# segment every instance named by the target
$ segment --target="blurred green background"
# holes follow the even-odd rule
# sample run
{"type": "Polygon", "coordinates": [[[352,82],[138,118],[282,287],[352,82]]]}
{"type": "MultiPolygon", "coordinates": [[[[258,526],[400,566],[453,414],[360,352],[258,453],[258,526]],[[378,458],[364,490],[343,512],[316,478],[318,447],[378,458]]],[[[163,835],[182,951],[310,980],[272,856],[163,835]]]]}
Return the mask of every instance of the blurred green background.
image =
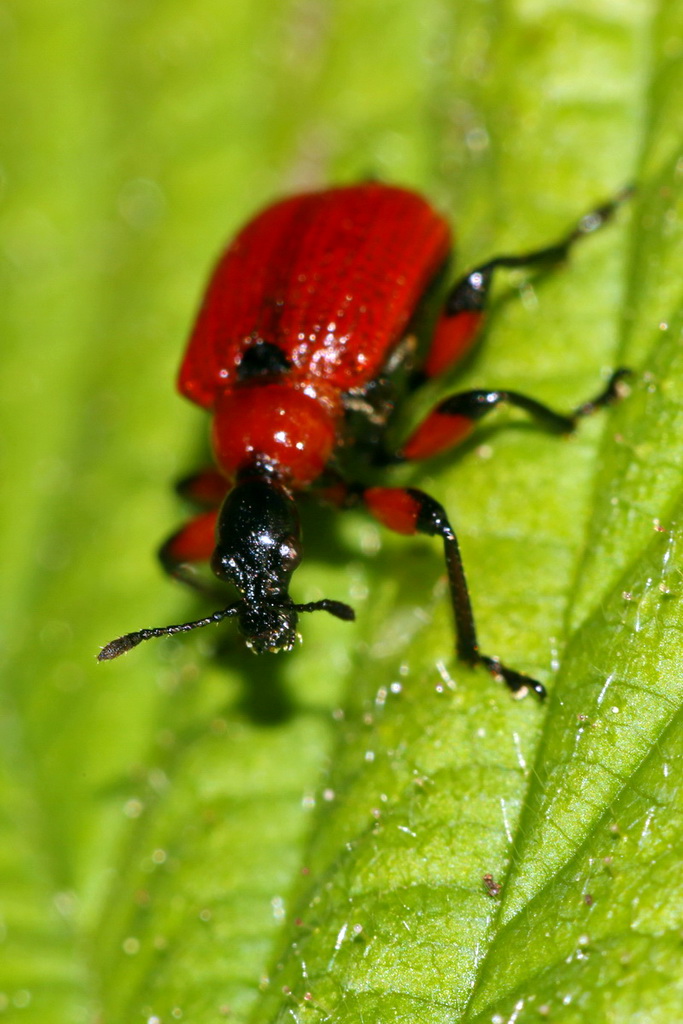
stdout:
{"type": "Polygon", "coordinates": [[[680,523],[683,6],[680,0],[366,0],[139,2],[13,0],[0,4],[3,128],[0,147],[2,316],[0,834],[0,1020],[29,1022],[400,1021],[670,1021],[680,1016],[681,697],[680,523]],[[153,550],[183,517],[170,483],[202,461],[206,417],[174,395],[174,376],[209,269],[225,241],[258,207],[283,193],[371,175],[424,190],[458,227],[457,266],[556,240],[585,210],[635,180],[640,190],[628,209],[552,276],[500,281],[484,345],[455,386],[510,386],[565,409],[588,397],[611,366],[634,366],[633,395],[618,408],[593,418],[570,441],[544,436],[506,413],[458,458],[438,460],[410,477],[446,504],[459,528],[483,644],[554,690],[546,706],[513,700],[487,676],[456,663],[438,544],[392,537],[360,516],[304,510],[307,559],[295,578],[298,601],[333,596],[356,605],[355,626],[311,616],[296,653],[258,660],[245,652],[230,627],[142,648],[119,662],[96,666],[97,648],[120,632],[201,615],[204,604],[160,576],[153,550]],[[481,880],[489,872],[504,888],[493,898],[481,880]]]}

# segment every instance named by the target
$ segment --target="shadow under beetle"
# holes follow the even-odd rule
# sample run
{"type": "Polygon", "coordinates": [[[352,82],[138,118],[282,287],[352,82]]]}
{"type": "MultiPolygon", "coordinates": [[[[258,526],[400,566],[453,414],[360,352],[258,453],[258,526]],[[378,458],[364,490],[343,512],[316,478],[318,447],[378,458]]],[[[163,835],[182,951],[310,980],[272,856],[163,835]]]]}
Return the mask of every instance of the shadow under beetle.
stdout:
{"type": "MultiPolygon", "coordinates": [[[[107,644],[98,659],[113,659],[146,639],[188,631],[235,616],[249,647],[258,653],[291,650],[296,638],[299,613],[323,610],[345,621],[355,618],[352,607],[332,599],[297,604],[289,594],[290,578],[301,561],[301,537],[295,495],[306,490],[342,508],[360,505],[387,527],[401,533],[442,537],[457,635],[457,656],[470,665],[481,664],[514,691],[529,688],[543,698],[543,685],[481,652],[457,539],[443,506],[416,487],[369,486],[344,474],[343,462],[348,453],[367,468],[432,457],[460,443],[486,414],[503,402],[522,409],[549,431],[572,432],[580,419],[617,398],[626,370],[618,369],[598,395],[565,415],[531,398],[510,390],[468,390],[442,400],[396,451],[386,450],[386,427],[396,405],[390,386],[395,370],[417,356],[407,331],[431,285],[446,268],[452,239],[447,221],[414,191],[377,183],[365,183],[293,196],[271,205],[247,223],[221,257],[211,279],[179,375],[180,393],[213,413],[212,441],[216,465],[186,480],[182,492],[202,510],[163,545],[159,558],[169,574],[193,585],[192,564],[208,560],[216,577],[238,588],[240,599],[198,621],[132,632],[107,644]]],[[[575,242],[604,225],[626,195],[626,191],[588,214],[558,243],[519,255],[500,255],[472,269],[449,289],[427,350],[403,382],[408,392],[451,368],[471,349],[480,327],[495,270],[545,265],[564,259],[575,242]]]]}

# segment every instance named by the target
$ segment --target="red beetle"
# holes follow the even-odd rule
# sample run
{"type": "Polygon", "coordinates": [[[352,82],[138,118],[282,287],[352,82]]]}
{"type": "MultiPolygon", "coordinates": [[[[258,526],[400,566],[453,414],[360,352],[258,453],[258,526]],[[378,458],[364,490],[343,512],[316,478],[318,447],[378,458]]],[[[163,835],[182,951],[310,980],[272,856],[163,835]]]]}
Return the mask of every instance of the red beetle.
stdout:
{"type": "Polygon", "coordinates": [[[179,391],[213,414],[213,446],[217,468],[203,471],[185,483],[184,493],[205,509],[165,543],[159,555],[167,572],[190,583],[190,564],[208,559],[217,578],[236,586],[241,598],[202,620],[130,633],[107,644],[98,657],[111,660],[146,639],[187,631],[235,615],[248,645],[257,653],[291,649],[296,639],[298,613],[323,610],[348,621],[355,617],[349,605],[329,599],[298,605],[289,595],[290,579],[302,556],[295,493],[311,490],[342,507],[361,504],[380,522],[399,533],[437,535],[443,539],[461,660],[482,665],[516,691],[528,686],[542,697],[544,686],[480,651],[456,535],[441,504],[418,489],[367,485],[346,476],[343,466],[350,460],[369,469],[399,461],[428,458],[459,443],[486,413],[502,402],[522,408],[551,431],[571,432],[580,418],[615,398],[625,371],[618,370],[598,396],[566,416],[514,391],[480,390],[460,392],[442,400],[397,451],[387,450],[383,442],[396,403],[391,387],[410,391],[453,366],[471,347],[477,335],[495,269],[550,263],[564,258],[575,241],[605,223],[622,196],[589,213],[560,243],[522,255],[496,257],[470,271],[449,290],[425,355],[419,356],[409,329],[429,290],[446,268],[451,248],[450,226],[426,200],[413,191],[374,182],[296,195],[268,207],[245,226],[222,256],[211,280],[180,371],[179,391]]]}

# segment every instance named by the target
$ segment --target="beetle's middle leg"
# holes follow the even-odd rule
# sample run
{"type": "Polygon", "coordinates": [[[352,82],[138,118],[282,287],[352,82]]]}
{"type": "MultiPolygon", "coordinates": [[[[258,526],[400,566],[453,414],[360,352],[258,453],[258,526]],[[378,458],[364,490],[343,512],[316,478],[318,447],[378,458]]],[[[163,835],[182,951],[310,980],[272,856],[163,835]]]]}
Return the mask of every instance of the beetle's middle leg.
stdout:
{"type": "Polygon", "coordinates": [[[514,391],[502,389],[490,390],[483,389],[467,391],[454,394],[441,401],[413,432],[391,460],[395,462],[428,458],[441,453],[457,445],[467,438],[481,419],[501,404],[506,404],[524,410],[545,429],[559,433],[571,433],[582,418],[616,401],[622,396],[624,378],[629,375],[629,371],[620,369],[613,372],[604,388],[596,395],[567,414],[556,411],[535,399],[514,391]]]}

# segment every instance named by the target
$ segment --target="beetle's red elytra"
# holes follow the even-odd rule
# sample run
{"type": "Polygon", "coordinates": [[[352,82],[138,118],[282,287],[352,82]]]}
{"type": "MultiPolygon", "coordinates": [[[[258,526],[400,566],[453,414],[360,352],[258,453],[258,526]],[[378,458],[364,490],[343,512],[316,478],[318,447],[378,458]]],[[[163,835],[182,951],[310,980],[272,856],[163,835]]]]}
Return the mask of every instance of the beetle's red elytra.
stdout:
{"type": "Polygon", "coordinates": [[[340,507],[362,506],[381,523],[398,533],[438,536],[443,542],[460,659],[471,665],[480,664],[515,691],[530,689],[543,698],[544,685],[481,652],[457,539],[443,506],[419,489],[385,486],[376,479],[383,465],[432,457],[457,445],[490,410],[505,402],[529,413],[542,427],[561,433],[572,432],[580,418],[618,397],[625,370],[616,370],[599,395],[565,415],[533,399],[510,390],[473,390],[455,393],[440,402],[396,451],[387,448],[387,428],[404,394],[454,367],[477,339],[495,270],[551,264],[564,258],[576,241],[606,223],[627,192],[587,214],[559,243],[520,255],[495,257],[459,278],[448,291],[425,352],[403,343],[426,297],[447,266],[452,246],[449,223],[422,196],[408,189],[373,182],[296,195],[269,206],[247,223],[221,256],[210,281],[179,374],[180,393],[212,413],[215,467],[204,469],[183,483],[183,493],[202,510],[160,548],[161,563],[170,574],[189,583],[192,564],[208,560],[217,578],[237,589],[240,598],[201,620],[129,633],[101,649],[99,660],[113,659],[147,639],[187,631],[234,616],[249,646],[257,653],[291,650],[297,637],[298,613],[324,610],[345,621],[355,618],[351,607],[332,598],[297,604],[289,594],[291,576],[300,562],[302,549],[296,495],[307,490],[340,507]],[[355,476],[344,468],[352,460],[355,476]]]}

